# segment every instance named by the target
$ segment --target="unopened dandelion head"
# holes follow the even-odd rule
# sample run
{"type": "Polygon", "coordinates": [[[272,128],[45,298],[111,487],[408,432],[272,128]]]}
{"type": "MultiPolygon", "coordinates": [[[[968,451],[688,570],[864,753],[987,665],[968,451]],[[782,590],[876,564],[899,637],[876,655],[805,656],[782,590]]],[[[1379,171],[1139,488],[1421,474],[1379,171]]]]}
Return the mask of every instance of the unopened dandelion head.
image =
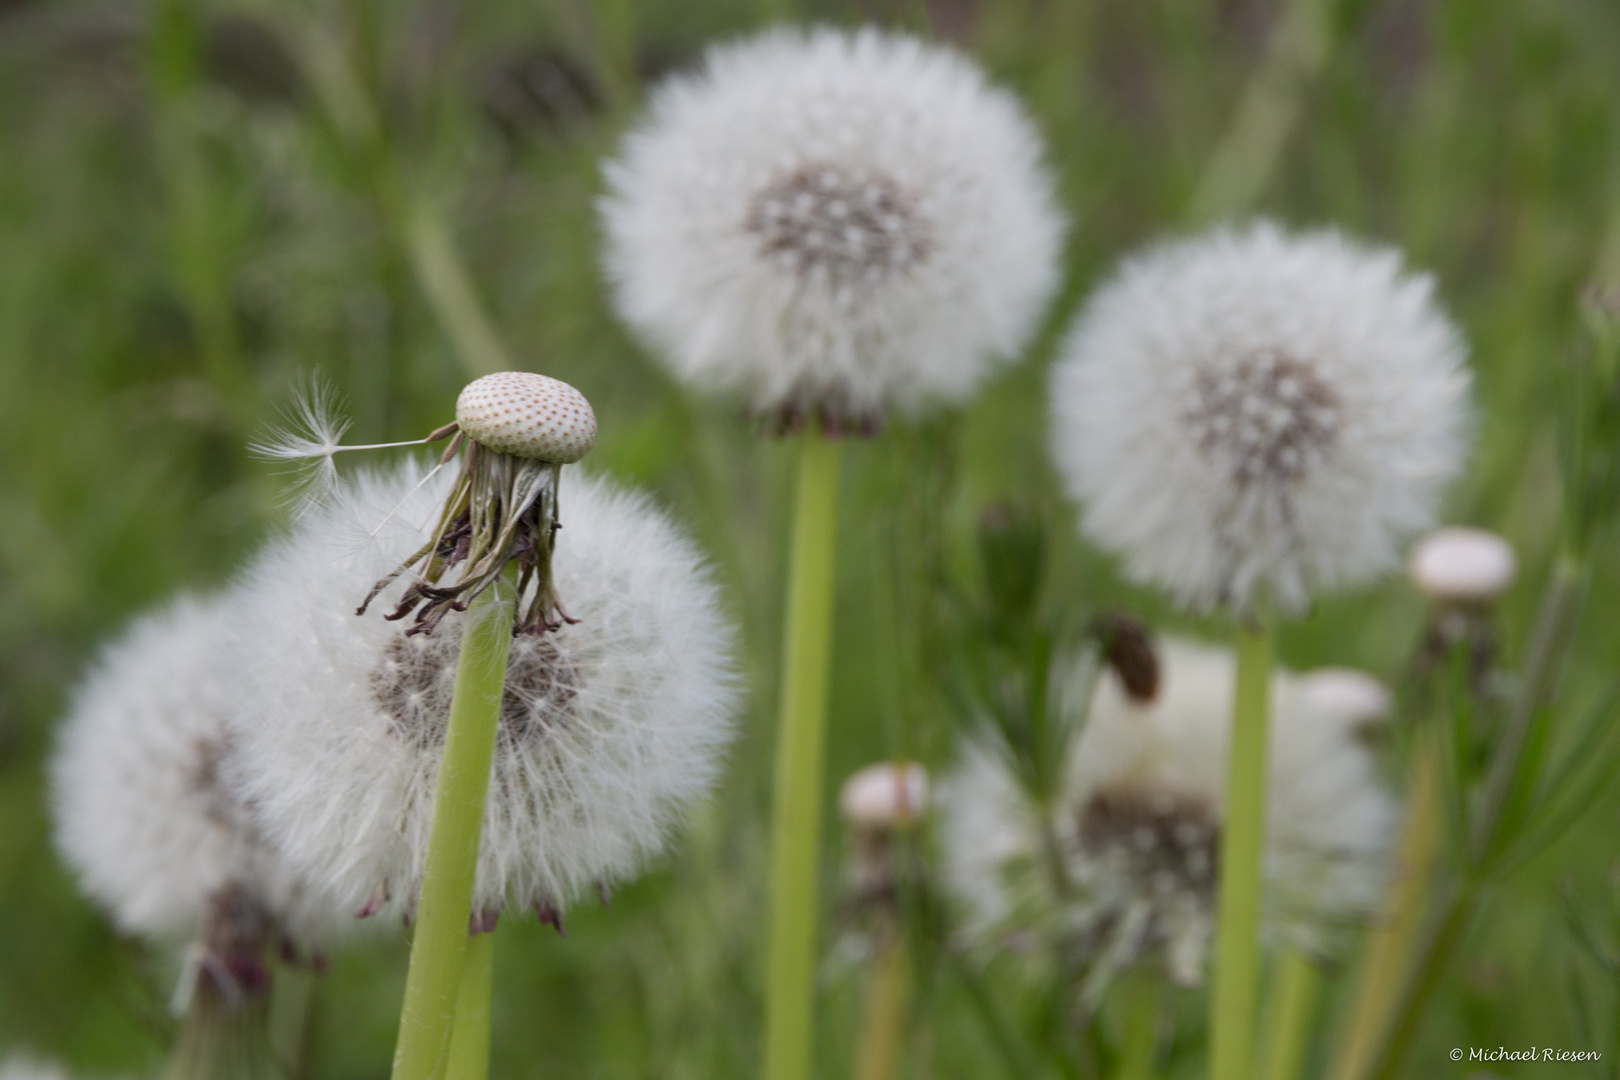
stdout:
{"type": "MultiPolygon", "coordinates": [[[[569,515],[557,542],[552,571],[575,619],[546,633],[513,636],[474,893],[474,911],[490,917],[507,905],[535,911],[555,922],[569,903],[635,875],[665,844],[681,816],[715,781],[738,697],[732,670],[732,633],[696,551],[647,500],[569,471],[559,487],[569,515]]],[[[448,611],[432,634],[407,634],[396,623],[357,613],[342,600],[431,536],[454,478],[441,474],[423,483],[424,469],[413,465],[389,476],[363,472],[338,501],[262,552],[245,581],[248,613],[235,640],[240,685],[249,702],[231,728],[241,750],[233,778],[254,808],[255,820],[291,862],[335,892],[355,913],[410,913],[418,895],[459,650],[469,612],[448,611]],[[349,522],[383,520],[390,521],[369,546],[351,542],[349,522]]],[[[410,586],[397,581],[384,589],[389,602],[410,586]]]]}
{"type": "Polygon", "coordinates": [[[811,413],[842,427],[874,422],[889,408],[911,409],[964,399],[994,364],[1019,349],[1054,282],[1061,227],[1034,129],[1013,97],[988,85],[974,64],[952,51],[876,30],[779,32],[711,50],[698,72],[673,79],[659,89],[647,118],[607,170],[608,195],[602,204],[609,272],[619,309],[681,380],[747,398],[754,410],[789,424],[811,413]]]}
{"type": "Polygon", "coordinates": [[[850,776],[840,788],[839,810],[850,826],[863,829],[891,830],[913,823],[927,812],[929,799],[928,773],[923,766],[914,762],[882,762],[863,768],[850,776]]]}
{"type": "MultiPolygon", "coordinates": [[[[1112,671],[1099,684],[1085,728],[1072,750],[1062,790],[1047,821],[1023,792],[1002,757],[980,747],[969,751],[942,799],[947,875],[966,903],[972,935],[984,941],[1041,928],[1064,937],[1087,972],[1085,993],[1095,999],[1115,972],[1151,954],[1160,957],[1172,979],[1187,985],[1200,981],[1215,916],[1233,666],[1228,652],[1173,639],[1163,644],[1161,692],[1149,701],[1133,695],[1112,671]],[[1059,846],[1065,883],[1054,883],[1041,834],[1048,828],[1059,846]]],[[[1269,932],[1318,950],[1324,948],[1331,928],[1365,915],[1377,898],[1394,812],[1369,753],[1336,722],[1327,722],[1293,676],[1279,672],[1272,687],[1277,706],[1266,857],[1269,932]]]]}
{"type": "Polygon", "coordinates": [[[1441,604],[1484,605],[1496,600],[1512,583],[1516,574],[1516,558],[1512,546],[1500,535],[1484,529],[1454,526],[1433,531],[1414,545],[1409,558],[1410,575],[1413,583],[1422,593],[1441,604]]]}
{"type": "Polygon", "coordinates": [[[174,943],[203,943],[217,930],[215,916],[222,902],[256,910],[262,946],[276,940],[300,946],[318,946],[348,929],[332,898],[284,863],[253,825],[225,775],[234,744],[226,722],[244,693],[223,656],[240,611],[230,596],[207,600],[185,598],[139,621],[106,651],[75,694],[50,767],[57,845],[91,897],[106,909],[123,931],[174,943]]]}
{"type": "Polygon", "coordinates": [[[1159,246],[1131,259],[1093,299],[1069,335],[1052,383],[1053,451],[1071,494],[1084,504],[1083,528],[1095,541],[1120,555],[1130,576],[1165,588],[1190,607],[1247,606],[1261,590],[1286,610],[1298,610],[1319,590],[1355,584],[1392,565],[1402,538],[1430,523],[1443,487],[1462,464],[1468,383],[1461,338],[1434,300],[1432,279],[1404,272],[1399,253],[1355,243],[1330,230],[1290,235],[1269,223],[1159,246]]]}

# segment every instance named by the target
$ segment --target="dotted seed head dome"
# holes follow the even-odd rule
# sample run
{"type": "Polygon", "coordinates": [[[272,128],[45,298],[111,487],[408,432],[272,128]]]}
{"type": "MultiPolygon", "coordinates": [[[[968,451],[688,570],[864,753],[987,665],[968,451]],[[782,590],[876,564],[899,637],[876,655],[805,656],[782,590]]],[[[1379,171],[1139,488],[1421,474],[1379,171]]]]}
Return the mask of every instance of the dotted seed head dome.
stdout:
{"type": "Polygon", "coordinates": [[[996,360],[1014,353],[1026,338],[1054,282],[1061,225],[1041,163],[1041,144],[1019,105],[960,54],[895,34],[820,30],[808,33],[779,31],[711,50],[698,72],[670,80],[656,94],[649,115],[607,170],[608,195],[602,203],[607,265],[619,310],[679,378],[707,388],[748,397],[756,409],[863,415],[964,399],[996,360]]]}
{"type": "MultiPolygon", "coordinates": [[[[711,789],[731,734],[737,696],[731,661],[733,635],[698,553],[646,499],[567,469],[560,484],[564,518],[551,565],[573,624],[513,637],[474,894],[475,912],[542,905],[558,911],[582,894],[633,876],[662,849],[687,809],[711,789]]],[[[382,572],[425,542],[450,477],[423,483],[420,466],[390,476],[364,475],[332,504],[261,554],[244,583],[249,601],[236,642],[236,675],[247,703],[233,718],[235,781],[252,805],[256,822],[294,865],[329,887],[354,909],[409,911],[417,900],[464,619],[452,612],[431,632],[406,637],[402,623],[355,613],[355,602],[382,572]],[[355,543],[354,524],[382,522],[393,511],[390,523],[371,545],[355,543]]]]}
{"type": "Polygon", "coordinates": [[[229,599],[184,599],[138,622],[104,653],[75,694],[50,767],[57,845],[90,896],[109,911],[121,930],[178,943],[203,936],[212,906],[230,897],[250,903],[280,934],[299,945],[319,945],[350,927],[334,900],[288,869],[251,825],[244,807],[223,778],[232,746],[226,718],[242,701],[243,689],[222,657],[240,613],[229,599]]]}
{"type": "Polygon", "coordinates": [[[597,427],[593,409],[582,394],[565,382],[532,372],[509,371],[483,376],[464,387],[457,400],[456,419],[462,431],[475,442],[502,453],[559,464],[571,464],[580,460],[594,445],[597,427]]]}
{"type": "Polygon", "coordinates": [[[1130,576],[1163,587],[1191,606],[1244,605],[1262,585],[1283,608],[1299,609],[1316,590],[1358,583],[1394,564],[1401,539],[1430,523],[1444,486],[1462,465],[1468,379],[1461,336],[1435,303],[1431,278],[1405,273],[1398,252],[1354,243],[1329,230],[1291,235],[1264,223],[1158,247],[1129,260],[1093,298],[1069,335],[1052,380],[1053,453],[1071,494],[1084,504],[1083,528],[1094,541],[1120,555],[1130,576]]]}

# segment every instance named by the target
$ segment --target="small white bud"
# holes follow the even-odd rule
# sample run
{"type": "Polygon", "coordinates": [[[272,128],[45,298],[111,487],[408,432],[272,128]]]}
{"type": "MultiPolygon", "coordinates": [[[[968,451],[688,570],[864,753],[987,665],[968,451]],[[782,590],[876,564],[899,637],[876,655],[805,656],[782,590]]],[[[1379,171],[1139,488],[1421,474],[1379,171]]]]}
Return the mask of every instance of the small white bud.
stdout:
{"type": "Polygon", "coordinates": [[[842,786],[839,803],[841,812],[850,825],[867,828],[892,828],[910,824],[925,813],[928,807],[929,787],[927,771],[920,764],[883,762],[866,767],[851,775],[842,786]]]}
{"type": "Polygon", "coordinates": [[[456,421],[468,438],[495,451],[556,464],[569,464],[579,461],[594,445],[598,426],[591,406],[581,393],[565,382],[532,372],[508,371],[484,376],[465,386],[457,400],[456,421]]]}
{"type": "Polygon", "coordinates": [[[1355,669],[1338,667],[1323,667],[1305,673],[1299,679],[1299,689],[1302,702],[1308,710],[1343,722],[1347,727],[1358,728],[1380,724],[1389,719],[1392,711],[1392,695],[1383,683],[1369,674],[1355,669]]]}
{"type": "Polygon", "coordinates": [[[1500,536],[1487,530],[1468,527],[1447,527],[1428,534],[1413,547],[1409,562],[1411,579],[1418,590],[1434,600],[1480,604],[1496,599],[1510,586],[1516,576],[1516,558],[1512,547],[1500,536]]]}

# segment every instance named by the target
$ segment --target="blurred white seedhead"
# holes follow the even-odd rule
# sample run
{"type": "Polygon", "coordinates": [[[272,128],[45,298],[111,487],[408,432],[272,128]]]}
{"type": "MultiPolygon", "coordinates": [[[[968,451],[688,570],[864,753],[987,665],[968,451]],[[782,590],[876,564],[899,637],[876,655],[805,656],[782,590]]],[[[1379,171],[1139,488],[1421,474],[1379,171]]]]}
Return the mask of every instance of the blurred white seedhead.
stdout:
{"type": "Polygon", "coordinates": [[[747,398],[755,410],[789,428],[814,413],[831,427],[871,427],[890,408],[908,410],[965,399],[997,361],[1015,353],[1027,338],[1054,283],[1062,227],[1033,127],[1014,97],[989,85],[975,64],[953,51],[870,29],[852,33],[828,30],[778,31],[710,50],[698,72],[672,78],[657,91],[648,116],[606,170],[608,193],[602,203],[607,269],[619,311],[682,381],[747,398]]]}
{"type": "Polygon", "coordinates": [[[1510,544],[1499,535],[1484,529],[1465,527],[1446,527],[1424,536],[1412,549],[1409,560],[1410,576],[1415,587],[1426,596],[1442,604],[1461,605],[1486,605],[1498,599],[1513,582],[1516,574],[1516,556],[1510,544]]]}
{"type": "MultiPolygon", "coordinates": [[[[632,877],[664,847],[675,824],[715,781],[738,697],[731,662],[733,635],[697,551],[645,499],[570,472],[560,485],[571,512],[556,544],[553,573],[576,619],[543,634],[517,633],[512,642],[472,907],[486,928],[505,904],[531,908],[552,923],[582,891],[632,877]]],[[[448,611],[432,634],[412,634],[385,620],[357,613],[344,600],[432,537],[451,478],[410,467],[391,475],[363,474],[335,501],[262,553],[250,570],[234,662],[244,705],[233,719],[234,780],[255,811],[255,819],[292,863],[365,915],[385,908],[408,914],[417,899],[465,615],[448,611]],[[350,543],[348,522],[389,522],[369,546],[350,543]]]]}
{"type": "Polygon", "coordinates": [[[1289,235],[1269,223],[1157,246],[1129,260],[1093,299],[1070,333],[1052,380],[1053,453],[1071,494],[1084,503],[1083,528],[1097,543],[1119,554],[1130,577],[1161,586],[1192,608],[1229,604],[1242,609],[1262,589],[1285,610],[1299,610],[1316,591],[1360,582],[1394,564],[1401,539],[1430,523],[1441,491],[1462,463],[1469,377],[1461,337],[1434,301],[1432,279],[1403,272],[1400,253],[1355,243],[1330,230],[1289,235]]]}
{"type": "Polygon", "coordinates": [[[1292,691],[1300,697],[1304,712],[1341,725],[1346,730],[1358,735],[1368,734],[1386,724],[1392,716],[1393,696],[1385,684],[1368,673],[1351,668],[1325,667],[1308,671],[1295,680],[1292,691]]]}
{"type": "MultiPolygon", "coordinates": [[[[337,452],[423,444],[453,437],[434,474],[465,448],[454,484],[449,487],[433,528],[423,536],[425,542],[374,584],[360,605],[361,613],[391,584],[402,577],[410,581],[387,618],[395,621],[416,613],[408,634],[429,633],[452,611],[465,611],[476,596],[493,586],[511,566],[517,570],[515,629],[539,634],[570,621],[552,584],[551,556],[559,521],[558,488],[561,466],[579,461],[594,445],[598,425],[587,399],[567,383],[536,373],[511,371],[487,375],[465,386],[458,398],[455,419],[422,439],[403,443],[361,446],[339,445],[348,423],[338,419],[331,393],[316,385],[295,410],[293,430],[277,432],[253,450],[272,460],[315,463],[313,498],[302,503],[302,517],[342,497],[332,460],[337,452]]],[[[378,519],[386,523],[398,508],[389,508],[378,519]]]]}
{"type": "Polygon", "coordinates": [[[921,764],[883,762],[868,766],[851,775],[841,787],[839,802],[840,811],[848,824],[857,829],[890,830],[911,825],[928,811],[929,789],[927,772],[921,764]]]}
{"type": "MultiPolygon", "coordinates": [[[[1100,681],[1085,728],[1071,751],[1064,784],[1049,821],[1032,806],[1001,757],[972,747],[941,798],[947,876],[966,904],[969,936],[988,943],[1053,932],[1074,945],[1087,974],[1083,994],[1093,1005],[1113,974],[1151,952],[1161,955],[1170,976],[1181,984],[1198,984],[1214,923],[1233,674],[1232,656],[1224,650],[1171,639],[1162,646],[1160,692],[1149,702],[1132,697],[1112,671],[1100,681]],[[1057,849],[1065,881],[1057,884],[1047,852],[1046,828],[1057,849]]],[[[1380,783],[1372,757],[1294,676],[1278,671],[1273,684],[1276,718],[1271,759],[1265,902],[1268,931],[1312,951],[1326,948],[1334,926],[1365,917],[1379,897],[1397,808],[1380,783]]]]}
{"type": "Polygon", "coordinates": [[[235,598],[211,599],[183,599],[140,621],[108,648],[75,692],[50,767],[57,845],[89,896],[107,910],[122,931],[171,943],[203,946],[197,962],[212,966],[216,981],[243,989],[257,989],[265,975],[256,966],[265,945],[319,947],[348,928],[333,899],[287,866],[253,827],[239,798],[223,778],[234,747],[226,722],[247,693],[223,650],[243,614],[235,598]]]}
{"type": "Polygon", "coordinates": [[[63,1066],[58,1063],[20,1053],[14,1052],[0,1060],[0,1080],[72,1080],[71,1073],[63,1066]]]}

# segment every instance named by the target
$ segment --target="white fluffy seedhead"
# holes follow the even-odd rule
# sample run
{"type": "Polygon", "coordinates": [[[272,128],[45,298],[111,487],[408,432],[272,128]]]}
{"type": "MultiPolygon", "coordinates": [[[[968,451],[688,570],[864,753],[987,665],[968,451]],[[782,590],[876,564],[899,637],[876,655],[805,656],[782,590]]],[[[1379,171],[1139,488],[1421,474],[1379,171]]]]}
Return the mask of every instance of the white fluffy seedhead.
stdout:
{"type": "Polygon", "coordinates": [[[288,869],[263,842],[223,777],[233,746],[226,719],[242,703],[245,689],[224,660],[223,644],[233,632],[241,610],[232,599],[185,599],[139,621],[105,652],[74,695],[50,768],[57,846],[77,874],[85,891],[110,913],[121,930],[178,944],[205,938],[211,912],[227,895],[247,899],[290,943],[319,946],[348,928],[331,898],[288,869]]]}
{"type": "MultiPolygon", "coordinates": [[[[630,878],[664,847],[675,824],[716,778],[738,696],[731,666],[732,632],[720,609],[717,592],[694,549],[647,500],[570,471],[561,481],[566,523],[558,535],[553,569],[575,624],[514,636],[478,866],[473,910],[492,914],[508,904],[559,912],[585,890],[630,878]]],[[[261,553],[244,585],[250,599],[235,660],[247,704],[231,729],[241,749],[234,778],[254,809],[255,819],[294,866],[324,883],[356,910],[411,911],[419,889],[464,617],[452,613],[430,634],[404,635],[402,624],[355,611],[356,595],[427,536],[449,477],[421,486],[422,469],[415,465],[390,476],[363,474],[340,502],[261,553]],[[404,500],[376,544],[357,550],[349,540],[348,522],[380,520],[404,500]]]]}
{"type": "Polygon", "coordinates": [[[918,763],[881,762],[860,769],[846,780],[840,789],[839,808],[846,821],[852,826],[870,829],[892,829],[910,824],[927,813],[929,802],[929,781],[926,769],[918,763]]]}
{"type": "Polygon", "coordinates": [[[649,115],[606,171],[608,193],[602,204],[607,266],[619,310],[679,378],[701,387],[746,397],[760,412],[859,419],[967,398],[995,362],[1020,349],[1053,285],[1062,226],[1041,161],[1041,142],[1018,102],[990,85],[973,63],[953,51],[870,29],[852,33],[830,30],[776,32],[711,50],[699,71],[671,79],[656,92],[649,115]]]}
{"type": "Polygon", "coordinates": [[[1262,589],[1284,609],[1298,610],[1316,591],[1359,583],[1395,563],[1400,540],[1430,523],[1443,487],[1462,465],[1468,384],[1462,339],[1434,301],[1432,278],[1404,273],[1398,252],[1353,243],[1332,230],[1289,235],[1267,222],[1157,247],[1129,260],[1089,304],[1067,339],[1052,382],[1053,452],[1071,494],[1084,504],[1083,528],[1094,541],[1119,554],[1130,577],[1163,587],[1188,606],[1245,605],[1262,589]]]}
{"type": "Polygon", "coordinates": [[[1486,604],[1498,598],[1512,583],[1516,574],[1516,558],[1512,546],[1498,534],[1483,529],[1466,527],[1446,527],[1429,534],[1415,544],[1409,558],[1410,577],[1418,590],[1434,600],[1455,604],[1486,604]]]}
{"type": "MultiPolygon", "coordinates": [[[[1150,704],[1131,698],[1113,673],[1106,674],[1094,697],[1090,718],[1074,747],[1052,824],[1073,890],[1069,899],[1056,900],[1042,867],[1041,820],[1001,759],[982,749],[971,749],[941,800],[948,877],[966,903],[972,933],[982,937],[1045,925],[1081,941],[1096,993],[1109,976],[1150,949],[1159,950],[1172,977],[1187,985],[1199,981],[1214,921],[1234,667],[1226,650],[1169,639],[1161,649],[1161,690],[1150,704]]],[[[1323,715],[1299,678],[1279,672],[1273,680],[1274,713],[1266,858],[1267,930],[1308,949],[1322,949],[1333,926],[1366,917],[1379,896],[1396,814],[1369,752],[1352,738],[1337,717],[1323,715]]]]}
{"type": "Polygon", "coordinates": [[[598,428],[591,405],[577,389],[559,380],[531,372],[509,371],[483,376],[464,387],[457,399],[456,419],[461,431],[471,440],[502,453],[558,464],[569,464],[579,461],[594,445],[598,428]]]}

